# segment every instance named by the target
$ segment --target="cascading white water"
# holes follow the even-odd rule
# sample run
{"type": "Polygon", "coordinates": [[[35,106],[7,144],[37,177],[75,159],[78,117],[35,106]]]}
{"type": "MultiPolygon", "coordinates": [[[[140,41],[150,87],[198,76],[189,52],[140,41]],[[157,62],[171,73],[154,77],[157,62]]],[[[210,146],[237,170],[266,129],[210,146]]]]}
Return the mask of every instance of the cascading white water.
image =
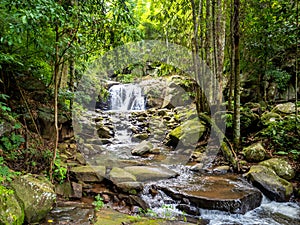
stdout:
{"type": "Polygon", "coordinates": [[[120,85],[116,85],[112,86],[109,90],[110,94],[110,109],[116,111],[127,111],[144,110],[145,108],[145,98],[143,94],[142,89],[138,85],[132,84],[118,84],[120,85]]]}

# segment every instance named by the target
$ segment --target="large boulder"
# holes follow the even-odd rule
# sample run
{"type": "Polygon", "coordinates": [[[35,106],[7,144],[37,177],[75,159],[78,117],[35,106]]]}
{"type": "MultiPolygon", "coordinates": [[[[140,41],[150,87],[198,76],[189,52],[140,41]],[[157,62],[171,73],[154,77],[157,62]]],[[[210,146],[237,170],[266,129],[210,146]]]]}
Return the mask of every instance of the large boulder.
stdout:
{"type": "Polygon", "coordinates": [[[51,209],[56,199],[56,194],[55,194],[53,185],[46,178],[41,176],[35,177],[30,174],[26,174],[28,175],[21,176],[15,179],[11,184],[14,190],[17,197],[24,206],[25,214],[25,218],[28,223],[36,223],[43,219],[51,209]]]}
{"type": "Polygon", "coordinates": [[[204,133],[206,129],[205,125],[197,118],[194,118],[194,119],[186,121],[181,125],[172,130],[168,135],[166,143],[166,145],[175,147],[179,144],[181,144],[184,146],[190,146],[195,145],[202,136],[204,133]]]}
{"type": "Polygon", "coordinates": [[[22,225],[24,221],[24,213],[23,208],[19,203],[16,198],[14,194],[14,191],[8,189],[3,186],[0,186],[0,224],[11,225],[22,225]]]}
{"type": "Polygon", "coordinates": [[[291,165],[285,160],[284,159],[276,158],[271,158],[271,159],[264,161],[260,162],[259,164],[267,167],[270,168],[275,171],[278,176],[284,179],[289,180],[293,179],[295,176],[295,172],[291,165]]]}
{"type": "Polygon", "coordinates": [[[295,113],[295,104],[291,102],[287,102],[289,103],[284,103],[276,105],[273,109],[272,111],[280,114],[290,114],[295,113]]]}
{"type": "Polygon", "coordinates": [[[248,211],[260,206],[262,199],[262,195],[260,191],[248,184],[249,183],[237,176],[228,174],[229,175],[207,176],[201,176],[194,180],[182,183],[176,183],[166,186],[162,185],[158,185],[157,189],[161,190],[174,199],[181,201],[185,199],[193,206],[200,208],[225,211],[232,213],[244,214],[248,211]]]}
{"type": "Polygon", "coordinates": [[[266,155],[267,155],[266,151],[260,142],[256,143],[255,143],[243,149],[244,154],[247,161],[252,162],[259,162],[265,159],[266,155]]]}
{"type": "Polygon", "coordinates": [[[290,198],[293,192],[293,187],[291,183],[277,175],[274,170],[262,165],[255,165],[250,168],[250,170],[246,175],[252,183],[260,189],[266,196],[272,200],[279,201],[279,202],[288,201],[290,198]]]}

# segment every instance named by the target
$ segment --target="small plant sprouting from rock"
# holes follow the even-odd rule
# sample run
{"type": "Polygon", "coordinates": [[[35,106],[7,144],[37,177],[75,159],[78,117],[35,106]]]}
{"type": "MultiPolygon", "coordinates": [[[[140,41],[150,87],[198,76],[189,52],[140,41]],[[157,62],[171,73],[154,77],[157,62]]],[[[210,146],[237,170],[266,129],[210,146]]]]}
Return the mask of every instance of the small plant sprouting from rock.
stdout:
{"type": "Polygon", "coordinates": [[[104,207],[104,205],[103,198],[99,195],[101,194],[99,194],[95,196],[95,200],[92,204],[95,206],[95,210],[97,211],[104,207]]]}

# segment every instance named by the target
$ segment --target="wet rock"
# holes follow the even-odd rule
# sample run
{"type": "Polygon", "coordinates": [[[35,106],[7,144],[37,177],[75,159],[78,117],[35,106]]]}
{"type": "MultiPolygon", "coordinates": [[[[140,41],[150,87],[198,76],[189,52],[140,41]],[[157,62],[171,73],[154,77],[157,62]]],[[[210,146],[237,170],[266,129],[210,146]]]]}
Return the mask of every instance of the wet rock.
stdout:
{"type": "Polygon", "coordinates": [[[92,166],[86,165],[88,166],[82,166],[74,167],[70,169],[70,173],[79,181],[84,182],[100,182],[104,179],[106,171],[106,170],[105,166],[92,166]]]}
{"type": "Polygon", "coordinates": [[[172,178],[177,176],[179,175],[175,172],[169,169],[163,167],[155,166],[131,166],[129,167],[125,167],[124,169],[135,176],[137,180],[137,181],[141,182],[152,181],[156,181],[156,180],[172,178]]]}
{"type": "Polygon", "coordinates": [[[203,172],[204,171],[204,167],[203,163],[198,163],[194,165],[190,168],[192,170],[190,171],[199,172],[203,172]]]}
{"type": "Polygon", "coordinates": [[[219,166],[213,169],[213,172],[217,174],[226,174],[230,169],[230,167],[225,165],[226,166],[219,166]]]}
{"type": "Polygon", "coordinates": [[[150,208],[148,204],[140,197],[135,195],[130,195],[128,201],[129,204],[131,205],[135,205],[140,207],[144,210],[146,210],[150,208]]]}
{"type": "Polygon", "coordinates": [[[265,166],[259,165],[255,165],[250,168],[250,170],[246,175],[254,185],[258,187],[266,196],[272,200],[279,201],[279,202],[288,201],[290,198],[293,192],[293,187],[291,183],[284,179],[279,177],[273,170],[265,166]]]}
{"type": "Polygon", "coordinates": [[[118,183],[125,182],[134,182],[136,181],[136,177],[131,173],[121,168],[115,167],[110,171],[109,175],[109,179],[114,183],[117,185],[118,183]]]}
{"type": "Polygon", "coordinates": [[[82,202],[66,201],[58,201],[56,205],[50,212],[47,216],[44,221],[39,223],[40,225],[59,224],[85,225],[89,225],[93,224],[91,222],[94,217],[94,208],[90,205],[92,204],[87,204],[82,202]],[[47,221],[52,221],[51,223],[47,221]]]}
{"type": "Polygon", "coordinates": [[[44,177],[38,176],[40,177],[34,177],[31,173],[23,176],[19,177],[12,182],[11,185],[15,191],[16,195],[20,201],[24,206],[25,216],[25,220],[29,223],[34,223],[38,222],[46,216],[48,212],[52,209],[52,205],[53,205],[56,198],[56,194],[55,194],[53,185],[44,177]]]}
{"type": "Polygon", "coordinates": [[[190,215],[196,216],[200,216],[200,212],[199,209],[198,209],[195,207],[185,204],[180,204],[176,206],[176,208],[190,215]]]}
{"type": "Polygon", "coordinates": [[[256,143],[255,143],[243,149],[244,154],[247,161],[252,162],[259,162],[265,159],[266,155],[266,152],[264,148],[260,142],[256,143]]]}
{"type": "Polygon", "coordinates": [[[275,112],[281,114],[288,114],[295,113],[295,104],[291,102],[287,102],[289,103],[284,103],[276,105],[273,109],[272,112],[275,112]]]}
{"type": "Polygon", "coordinates": [[[272,158],[270,159],[259,163],[259,164],[267,167],[270,168],[275,171],[278,176],[284,179],[289,180],[293,179],[295,176],[295,172],[291,165],[285,160],[284,159],[276,158],[272,158]]]}
{"type": "Polygon", "coordinates": [[[183,146],[188,146],[195,145],[205,132],[206,128],[203,123],[196,118],[195,119],[189,120],[185,122],[181,125],[174,129],[169,133],[167,138],[166,145],[176,147],[179,143],[179,142],[183,144],[183,146]]]}
{"type": "Polygon", "coordinates": [[[15,225],[22,225],[24,221],[24,212],[23,208],[19,203],[16,198],[14,194],[14,191],[8,189],[3,186],[0,186],[0,224],[15,225]]]}
{"type": "Polygon", "coordinates": [[[153,147],[152,143],[148,141],[144,141],[146,140],[143,141],[139,144],[131,151],[132,155],[136,155],[140,156],[150,152],[153,147]]]}
{"type": "Polygon", "coordinates": [[[174,199],[180,200],[184,198],[188,199],[191,204],[197,207],[202,208],[216,210],[226,211],[232,213],[236,213],[243,214],[261,205],[262,196],[261,192],[257,189],[251,186],[245,181],[236,176],[227,174],[229,175],[203,176],[194,181],[188,183],[182,184],[175,184],[167,187],[163,186],[159,186],[159,188],[174,199]]]}
{"type": "Polygon", "coordinates": [[[107,126],[103,126],[102,124],[100,125],[98,125],[97,129],[97,133],[100,139],[101,138],[108,139],[113,137],[114,136],[114,132],[109,128],[107,126]]]}

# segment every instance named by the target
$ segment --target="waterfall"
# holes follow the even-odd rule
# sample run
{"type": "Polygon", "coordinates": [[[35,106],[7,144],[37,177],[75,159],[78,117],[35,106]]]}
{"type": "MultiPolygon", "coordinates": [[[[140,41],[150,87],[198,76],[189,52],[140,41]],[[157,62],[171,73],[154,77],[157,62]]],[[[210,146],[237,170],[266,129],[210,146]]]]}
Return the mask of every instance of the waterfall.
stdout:
{"type": "Polygon", "coordinates": [[[110,108],[111,110],[120,111],[125,111],[144,110],[145,108],[145,97],[144,97],[142,89],[138,85],[134,84],[118,84],[120,85],[116,85],[112,86],[109,90],[110,94],[110,108]]]}

